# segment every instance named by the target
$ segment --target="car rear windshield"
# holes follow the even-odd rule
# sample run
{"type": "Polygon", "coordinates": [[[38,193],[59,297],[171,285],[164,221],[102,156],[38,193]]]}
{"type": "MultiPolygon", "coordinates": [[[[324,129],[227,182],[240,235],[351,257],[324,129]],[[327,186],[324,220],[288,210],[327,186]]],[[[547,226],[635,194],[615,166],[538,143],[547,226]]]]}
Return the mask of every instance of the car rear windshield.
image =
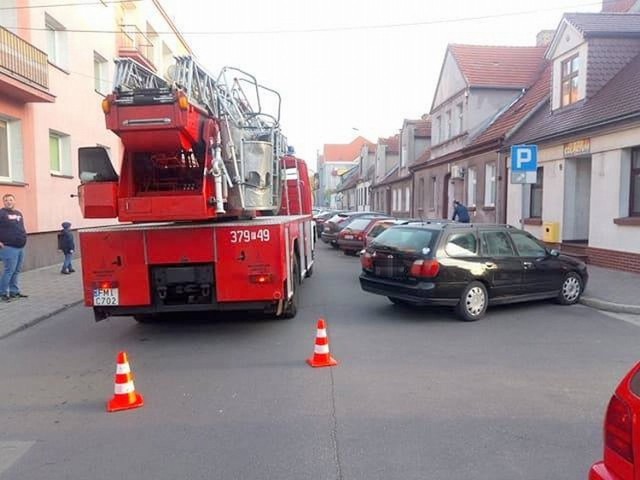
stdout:
{"type": "Polygon", "coordinates": [[[388,248],[400,250],[405,252],[418,253],[425,255],[429,255],[433,250],[433,246],[437,237],[439,230],[424,229],[400,227],[396,226],[386,230],[376,237],[372,245],[374,247],[388,248]]]}
{"type": "Polygon", "coordinates": [[[392,226],[392,224],[390,223],[380,223],[382,224],[375,225],[371,230],[369,233],[370,238],[371,237],[376,237],[381,233],[392,226]]]}
{"type": "Polygon", "coordinates": [[[357,218],[348,223],[345,228],[347,228],[353,230],[364,230],[371,221],[373,219],[369,218],[357,218]]]}

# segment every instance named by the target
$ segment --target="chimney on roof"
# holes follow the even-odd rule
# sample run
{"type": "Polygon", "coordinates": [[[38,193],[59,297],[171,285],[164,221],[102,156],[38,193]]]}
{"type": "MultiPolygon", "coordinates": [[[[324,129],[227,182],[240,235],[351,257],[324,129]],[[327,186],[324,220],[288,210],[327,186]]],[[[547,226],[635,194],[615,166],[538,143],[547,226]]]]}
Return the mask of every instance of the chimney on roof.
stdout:
{"type": "Polygon", "coordinates": [[[536,45],[537,47],[546,46],[550,44],[555,34],[555,30],[541,30],[536,36],[536,45]]]}
{"type": "Polygon", "coordinates": [[[601,12],[614,13],[624,13],[632,11],[638,11],[640,6],[637,0],[602,0],[602,8],[601,12]]]}

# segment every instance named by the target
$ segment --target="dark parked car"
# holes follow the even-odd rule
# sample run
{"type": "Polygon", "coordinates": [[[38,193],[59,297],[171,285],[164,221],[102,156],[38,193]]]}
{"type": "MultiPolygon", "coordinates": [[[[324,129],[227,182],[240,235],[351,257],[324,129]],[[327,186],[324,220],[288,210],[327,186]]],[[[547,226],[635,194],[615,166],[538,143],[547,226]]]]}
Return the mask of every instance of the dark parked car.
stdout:
{"type": "Polygon", "coordinates": [[[325,222],[341,211],[337,210],[328,210],[318,213],[319,214],[314,214],[313,219],[316,225],[317,238],[320,238],[324,227],[325,222]]]}
{"type": "Polygon", "coordinates": [[[337,241],[338,233],[345,227],[347,223],[356,218],[364,216],[374,217],[377,216],[387,216],[387,214],[376,212],[354,211],[350,211],[348,212],[344,212],[338,213],[325,222],[321,236],[322,242],[329,244],[334,248],[338,248],[337,241]]]}
{"type": "MultiPolygon", "coordinates": [[[[337,239],[338,248],[343,251],[346,255],[355,254],[364,248],[364,243],[366,236],[366,232],[370,225],[377,222],[380,218],[384,218],[386,217],[362,216],[349,221],[338,234],[337,239]]],[[[394,221],[390,217],[388,220],[394,221]]]]}
{"type": "Polygon", "coordinates": [[[549,249],[528,232],[506,225],[425,222],[394,226],[381,233],[366,249],[361,257],[362,271],[360,282],[363,290],[388,297],[394,304],[417,305],[442,305],[455,307],[462,320],[471,321],[482,318],[488,305],[552,298],[565,305],[577,303],[589,278],[584,262],[549,249]]]}

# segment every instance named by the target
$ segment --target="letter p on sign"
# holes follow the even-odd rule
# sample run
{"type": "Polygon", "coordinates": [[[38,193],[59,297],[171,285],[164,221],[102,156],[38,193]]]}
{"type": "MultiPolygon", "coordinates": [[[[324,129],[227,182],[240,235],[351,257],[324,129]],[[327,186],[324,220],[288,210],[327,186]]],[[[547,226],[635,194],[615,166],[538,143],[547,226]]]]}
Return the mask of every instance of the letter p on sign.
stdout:
{"type": "Polygon", "coordinates": [[[511,167],[514,172],[521,171],[519,172],[528,171],[536,171],[537,167],[537,145],[514,145],[511,149],[511,167]]]}

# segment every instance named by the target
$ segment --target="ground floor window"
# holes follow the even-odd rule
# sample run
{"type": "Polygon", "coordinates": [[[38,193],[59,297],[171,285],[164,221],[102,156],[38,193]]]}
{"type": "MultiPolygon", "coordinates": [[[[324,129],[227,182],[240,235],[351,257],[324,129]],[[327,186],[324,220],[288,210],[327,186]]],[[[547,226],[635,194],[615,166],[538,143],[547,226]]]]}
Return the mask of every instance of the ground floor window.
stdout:
{"type": "Polygon", "coordinates": [[[530,209],[529,218],[542,218],[542,208],[543,186],[543,167],[538,167],[536,174],[537,174],[537,179],[535,184],[531,184],[530,199],[530,209]]]}
{"type": "Polygon", "coordinates": [[[6,121],[0,120],[0,177],[9,178],[10,174],[9,167],[9,145],[8,124],[6,121]]]}
{"type": "Polygon", "coordinates": [[[632,150],[630,183],[630,195],[629,216],[640,216],[640,147],[632,150]]]}

